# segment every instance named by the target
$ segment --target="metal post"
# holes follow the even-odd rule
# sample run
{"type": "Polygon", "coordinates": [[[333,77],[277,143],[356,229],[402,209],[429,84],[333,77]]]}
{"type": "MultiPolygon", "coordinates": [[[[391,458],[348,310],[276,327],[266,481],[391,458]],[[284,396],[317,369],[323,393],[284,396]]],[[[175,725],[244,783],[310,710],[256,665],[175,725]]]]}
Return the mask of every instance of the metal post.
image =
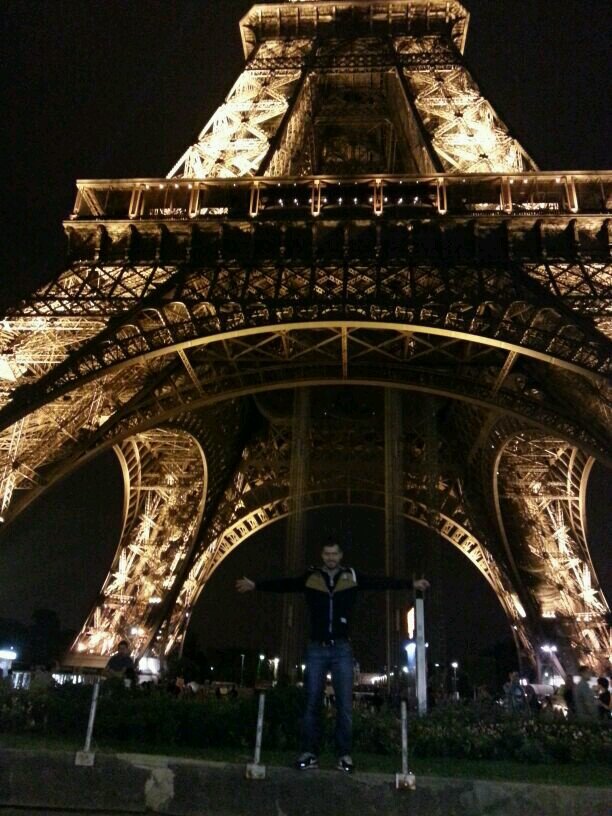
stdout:
{"type": "Polygon", "coordinates": [[[455,701],[459,700],[459,696],[457,678],[457,672],[458,664],[455,660],[451,665],[453,672],[453,679],[452,677],[453,685],[453,698],[455,701]]]}
{"type": "Polygon", "coordinates": [[[407,730],[407,707],[406,702],[404,699],[401,703],[402,741],[402,775],[408,775],[408,753],[407,730]]]}
{"type": "Polygon", "coordinates": [[[240,681],[240,687],[243,687],[244,683],[244,668],[245,654],[241,654],[240,656],[241,660],[240,681]]]}
{"type": "Polygon", "coordinates": [[[416,780],[414,774],[409,771],[408,760],[408,734],[407,711],[407,704],[405,700],[401,701],[401,719],[402,759],[402,769],[401,773],[396,773],[396,789],[401,790],[414,790],[416,786],[416,780]]]}
{"type": "Polygon", "coordinates": [[[253,763],[248,764],[246,770],[246,778],[251,779],[264,779],[266,775],[266,767],[260,764],[264,714],[265,702],[265,693],[262,692],[259,696],[258,716],[257,723],[254,759],[253,763]]]}
{"type": "Polygon", "coordinates": [[[416,667],[417,697],[418,713],[420,717],[427,713],[427,669],[424,618],[424,600],[421,593],[417,592],[415,599],[416,647],[416,667]]]}
{"type": "Polygon", "coordinates": [[[95,720],[100,684],[99,680],[96,680],[93,687],[93,691],[86,736],[85,744],[82,751],[77,752],[75,760],[75,765],[80,766],[93,766],[95,754],[90,751],[93,731],[95,720]]]}
{"type": "Polygon", "coordinates": [[[259,680],[260,680],[261,664],[264,659],[265,659],[265,655],[259,654],[256,669],[255,684],[256,686],[259,680]]]}

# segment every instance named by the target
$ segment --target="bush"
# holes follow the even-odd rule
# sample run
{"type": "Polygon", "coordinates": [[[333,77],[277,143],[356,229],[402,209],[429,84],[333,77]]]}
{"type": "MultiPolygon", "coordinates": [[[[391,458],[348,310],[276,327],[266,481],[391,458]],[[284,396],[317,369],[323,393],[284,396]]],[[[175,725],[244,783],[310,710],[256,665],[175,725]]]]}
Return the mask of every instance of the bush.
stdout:
{"type": "MultiPolygon", "coordinates": [[[[409,747],[414,756],[422,758],[493,759],[522,761],[530,764],[612,762],[612,729],[598,723],[588,724],[553,720],[509,718],[500,709],[453,705],[435,709],[425,717],[409,719],[409,747]]],[[[233,699],[174,697],[161,690],[125,689],[122,683],[107,681],[101,688],[93,739],[99,744],[119,744],[137,750],[140,746],[162,752],[172,748],[232,748],[251,751],[254,741],[257,713],[257,696],[233,699]]],[[[37,733],[45,736],[84,739],[92,694],[92,686],[64,686],[57,688],[15,692],[0,686],[0,732],[37,733]]],[[[298,749],[303,699],[302,689],[276,688],[267,693],[263,749],[298,749]]],[[[398,754],[400,750],[400,729],[398,716],[387,708],[377,713],[357,709],[354,713],[354,738],[357,751],[378,754],[398,754]]],[[[325,708],[322,723],[323,747],[333,748],[334,712],[325,708]]]]}
{"type": "Polygon", "coordinates": [[[388,713],[380,713],[361,711],[354,712],[353,724],[354,740],[356,745],[360,746],[361,750],[371,753],[387,755],[400,753],[401,749],[401,733],[398,718],[388,713]]]}
{"type": "Polygon", "coordinates": [[[450,757],[464,759],[494,759],[513,760],[535,764],[557,762],[609,762],[612,752],[612,732],[607,726],[596,723],[580,723],[562,720],[556,721],[533,719],[509,718],[504,712],[492,710],[485,717],[480,709],[470,706],[454,706],[435,710],[426,717],[413,721],[410,726],[411,744],[416,757],[450,757]]]}

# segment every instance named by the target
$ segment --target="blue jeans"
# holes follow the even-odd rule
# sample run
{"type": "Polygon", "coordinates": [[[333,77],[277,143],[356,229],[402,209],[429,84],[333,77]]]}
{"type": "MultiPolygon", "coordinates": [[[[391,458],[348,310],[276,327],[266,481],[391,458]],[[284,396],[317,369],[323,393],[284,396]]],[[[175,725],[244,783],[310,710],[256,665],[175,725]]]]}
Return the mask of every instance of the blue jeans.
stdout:
{"type": "Polygon", "coordinates": [[[302,742],[302,750],[318,755],[321,735],[321,708],[327,673],[331,673],[333,687],[335,696],[336,720],[334,739],[338,756],[350,754],[352,739],[352,699],[353,677],[353,657],[351,645],[348,640],[342,640],[328,646],[312,643],[308,645],[306,653],[306,671],[305,678],[306,704],[303,721],[302,742]]]}

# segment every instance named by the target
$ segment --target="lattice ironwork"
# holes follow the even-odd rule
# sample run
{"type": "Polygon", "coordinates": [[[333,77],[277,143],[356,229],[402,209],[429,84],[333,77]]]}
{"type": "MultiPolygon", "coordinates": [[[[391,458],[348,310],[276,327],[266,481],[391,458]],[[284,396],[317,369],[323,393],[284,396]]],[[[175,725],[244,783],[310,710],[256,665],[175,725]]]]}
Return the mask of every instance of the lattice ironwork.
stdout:
{"type": "MultiPolygon", "coordinates": [[[[203,588],[221,562],[246,539],[268,525],[287,517],[292,498],[289,479],[291,436],[288,426],[271,424],[267,433],[245,449],[241,463],[200,546],[200,552],[183,587],[181,601],[169,623],[168,643],[180,642],[188,621],[188,615],[203,588]]],[[[407,472],[400,501],[402,514],[408,519],[434,531],[464,554],[489,582],[528,653],[531,649],[531,637],[514,601],[517,595],[503,568],[488,549],[487,544],[471,527],[470,517],[463,504],[461,487],[457,480],[442,472],[435,477],[428,473],[424,437],[413,430],[404,447],[407,472]],[[429,478],[434,478],[438,495],[435,510],[428,506],[429,478]]],[[[384,444],[382,431],[372,432],[370,417],[367,434],[362,423],[333,423],[318,417],[311,442],[309,488],[303,499],[305,509],[339,505],[367,506],[385,512],[385,493],[381,481],[384,444]],[[331,450],[351,461],[351,467],[340,470],[332,461],[331,450]]]]}
{"type": "Polygon", "coordinates": [[[204,453],[196,439],[180,430],[157,429],[133,436],[117,449],[121,463],[126,487],[124,523],[119,546],[109,574],[101,590],[100,598],[73,644],[74,657],[81,664],[114,652],[120,639],[128,639],[139,654],[149,646],[153,653],[160,650],[154,639],[159,622],[155,615],[156,607],[164,602],[176,579],[180,565],[188,556],[198,531],[206,499],[207,477],[204,453]]]}
{"type": "Polygon", "coordinates": [[[566,665],[575,667],[580,663],[589,664],[595,669],[605,665],[609,655],[609,627],[605,616],[610,612],[606,599],[598,585],[586,542],[584,491],[593,460],[580,451],[555,437],[536,435],[523,432],[512,434],[499,451],[494,489],[496,493],[500,527],[517,569],[530,593],[536,611],[554,633],[566,665]],[[519,551],[514,544],[515,540],[522,542],[519,551]]]}
{"type": "Polygon", "coordinates": [[[225,403],[222,408],[180,415],[173,422],[137,433],[114,446],[123,473],[125,494],[123,529],[114,560],[97,600],[65,660],[73,665],[101,666],[122,638],[129,639],[137,653],[162,656],[168,651],[164,633],[166,616],[181,602],[177,600],[197,549],[197,536],[202,522],[206,523],[216,511],[218,500],[234,470],[250,425],[250,413],[245,403],[225,403]]]}
{"type": "MultiPolygon", "coordinates": [[[[73,213],[65,225],[69,243],[69,267],[48,284],[7,312],[0,326],[0,517],[6,525],[49,486],[104,448],[117,448],[126,474],[126,520],[115,563],[72,654],[95,663],[127,632],[139,650],[165,654],[181,641],[192,605],[219,561],[250,534],[287,513],[293,499],[286,478],[287,439],[272,421],[267,436],[253,436],[252,396],[304,386],[390,387],[431,398],[452,418],[445,443],[455,458],[441,469],[433,502],[414,447],[401,502],[404,515],[439,532],[476,564],[500,598],[524,654],[533,660],[546,627],[556,627],[568,667],[576,656],[604,668],[607,607],[590,562],[584,524],[584,498],[592,456],[610,464],[610,222],[612,173],[540,173],[479,90],[462,57],[468,17],[460,3],[443,0],[344,0],[337,2],[287,2],[256,5],[240,24],[247,65],[224,103],[166,179],[80,181],[73,213]]],[[[307,506],[355,503],[384,508],[380,474],[348,485],[336,469],[320,472],[304,495],[307,506]]],[[[342,449],[342,432],[325,441],[330,451],[342,449]]],[[[381,464],[376,446],[367,455],[381,464]]]]}
{"type": "Polygon", "coordinates": [[[542,646],[555,642],[563,667],[574,672],[580,662],[589,665],[596,671],[603,671],[609,657],[608,604],[597,582],[587,543],[585,497],[593,459],[576,447],[550,434],[538,432],[499,413],[486,413],[474,408],[458,410],[454,407],[449,425],[449,443],[460,456],[468,451],[464,479],[465,495],[473,498],[479,495],[480,508],[470,507],[473,518],[477,517],[497,542],[494,552],[497,561],[505,564],[516,588],[515,605],[531,632],[531,645],[538,653],[542,646]]]}
{"type": "Polygon", "coordinates": [[[535,167],[516,140],[511,137],[487,100],[483,98],[472,78],[464,68],[421,70],[403,68],[414,98],[414,103],[431,138],[431,144],[447,172],[475,173],[496,171],[517,172],[535,167]]]}
{"type": "MultiPolygon", "coordinates": [[[[389,170],[397,139],[401,155],[415,154],[408,144],[409,132],[392,124],[407,119],[412,127],[427,133],[426,146],[436,169],[457,172],[520,171],[536,167],[481,94],[463,62],[457,43],[458,30],[464,31],[467,14],[458,3],[417,3],[405,2],[336,4],[320,3],[301,4],[299,9],[277,3],[274,35],[267,24],[271,12],[262,5],[242,22],[248,64],[230,93],[193,145],[169,172],[169,178],[236,177],[289,171],[291,163],[286,144],[281,162],[273,156],[286,127],[310,141],[310,156],[303,166],[323,172],[342,165],[345,172],[372,167],[389,170]],[[407,80],[408,96],[393,95],[394,113],[385,108],[384,99],[388,73],[407,80]],[[306,81],[313,104],[294,104],[306,81]],[[375,133],[377,116],[386,123],[388,134],[375,133]],[[295,25],[288,39],[281,37],[291,19],[295,25]]],[[[428,170],[426,157],[417,158],[416,169],[428,170]]]]}
{"type": "Polygon", "coordinates": [[[188,178],[231,177],[255,174],[268,151],[271,136],[275,134],[281,120],[288,110],[306,57],[312,45],[312,40],[267,41],[261,45],[253,62],[238,79],[224,103],[201,132],[197,143],[189,148],[169,173],[169,178],[178,175],[188,178]],[[265,65],[273,57],[277,64],[276,68],[258,66],[265,65]],[[299,61],[301,65],[291,66],[299,61]]]}

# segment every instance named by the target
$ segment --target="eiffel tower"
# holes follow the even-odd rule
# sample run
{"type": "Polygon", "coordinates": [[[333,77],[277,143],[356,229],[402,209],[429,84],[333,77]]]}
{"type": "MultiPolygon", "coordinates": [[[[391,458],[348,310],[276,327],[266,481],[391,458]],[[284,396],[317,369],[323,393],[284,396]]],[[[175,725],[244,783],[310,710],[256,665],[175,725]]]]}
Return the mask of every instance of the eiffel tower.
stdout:
{"type": "MultiPolygon", "coordinates": [[[[541,172],[482,94],[463,57],[469,14],[456,0],[285,1],[256,4],[240,23],[246,66],[220,108],[165,178],[78,181],[74,210],[65,223],[70,256],[62,273],[4,315],[0,364],[0,517],[5,527],[54,483],[110,447],[116,452],[126,482],[122,531],[109,573],[66,661],[77,666],[102,666],[121,638],[128,637],[138,655],[163,658],[182,643],[196,599],[222,560],[252,535],[278,519],[289,518],[287,567],[297,569],[304,560],[304,513],[320,506],[361,505],[385,510],[385,567],[401,571],[409,544],[402,529],[405,518],[426,528],[431,548],[451,544],[470,559],[497,595],[523,659],[537,665],[543,644],[555,643],[554,662],[562,673],[582,662],[604,671],[609,657],[609,609],[589,557],[584,503],[593,462],[610,465],[610,211],[612,172],[541,172]]],[[[300,616],[287,604],[283,661],[296,660],[300,616]]],[[[387,607],[387,654],[398,647],[400,605],[387,607]]]]}

